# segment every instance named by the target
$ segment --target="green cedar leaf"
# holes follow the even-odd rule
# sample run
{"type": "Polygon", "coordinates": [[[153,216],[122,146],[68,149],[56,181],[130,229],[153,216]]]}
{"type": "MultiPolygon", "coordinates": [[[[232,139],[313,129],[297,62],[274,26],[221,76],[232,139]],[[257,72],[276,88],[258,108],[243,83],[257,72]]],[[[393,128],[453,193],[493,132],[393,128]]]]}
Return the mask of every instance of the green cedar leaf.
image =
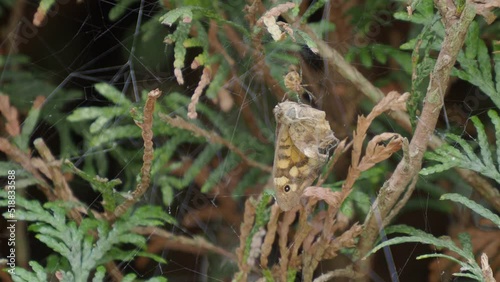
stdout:
{"type": "Polygon", "coordinates": [[[300,30],[295,30],[300,37],[303,41],[309,48],[313,53],[317,53],[318,52],[318,48],[316,42],[306,33],[300,30]]]}
{"type": "Polygon", "coordinates": [[[132,273],[130,274],[129,274],[123,277],[122,282],[131,282],[136,281],[136,275],[132,273]]]}
{"type": "Polygon", "coordinates": [[[55,0],[41,0],[38,7],[41,11],[48,12],[49,10],[56,2],[55,0]]]}
{"type": "Polygon", "coordinates": [[[79,108],[73,111],[66,119],[71,122],[76,122],[88,120],[92,120],[103,117],[110,118],[126,114],[129,113],[127,109],[120,107],[82,107],[84,108],[79,108]]]}
{"type": "Polygon", "coordinates": [[[478,52],[479,34],[479,27],[477,23],[473,21],[470,26],[469,29],[468,33],[466,34],[465,45],[465,58],[471,60],[475,59],[477,56],[478,52]]]}
{"type": "Polygon", "coordinates": [[[123,107],[128,108],[132,107],[132,105],[131,101],[127,99],[123,93],[113,86],[107,83],[98,83],[94,85],[94,86],[99,93],[112,102],[116,105],[120,105],[123,107]]]}
{"type": "Polygon", "coordinates": [[[161,23],[167,25],[171,26],[172,25],[182,17],[183,18],[187,18],[192,19],[193,17],[192,10],[194,7],[189,6],[187,7],[183,7],[172,10],[167,13],[161,17],[160,18],[161,23]]]}
{"type": "Polygon", "coordinates": [[[495,224],[500,227],[500,217],[477,203],[465,197],[458,194],[452,193],[448,194],[446,194],[442,195],[440,199],[443,200],[450,200],[454,202],[460,203],[464,205],[468,208],[485,218],[491,221],[495,224]]]}
{"type": "Polygon", "coordinates": [[[467,258],[470,259],[474,259],[473,249],[471,240],[470,235],[464,232],[465,233],[460,233],[458,236],[458,238],[461,244],[463,251],[471,255],[467,258]]]}
{"type": "Polygon", "coordinates": [[[497,112],[493,110],[489,110],[488,112],[488,116],[489,116],[495,128],[496,148],[497,162],[497,166],[496,170],[500,171],[500,117],[499,117],[497,112]]]}
{"type": "Polygon", "coordinates": [[[101,132],[101,134],[92,137],[90,140],[89,146],[94,147],[99,147],[110,143],[117,140],[127,138],[125,139],[132,138],[141,138],[141,132],[140,128],[135,125],[124,125],[122,126],[118,126],[107,128],[101,132]]]}
{"type": "Polygon", "coordinates": [[[29,147],[30,138],[36,126],[40,116],[41,109],[32,107],[22,125],[21,133],[19,137],[18,142],[16,142],[18,146],[22,151],[26,151],[29,147]]]}
{"type": "Polygon", "coordinates": [[[92,282],[97,282],[104,281],[105,273],[106,275],[106,270],[104,266],[99,266],[96,268],[96,272],[94,278],[93,277],[92,282]]]}
{"type": "Polygon", "coordinates": [[[478,144],[479,144],[481,150],[480,150],[482,161],[484,165],[487,169],[492,169],[494,172],[495,168],[495,165],[493,164],[492,153],[489,147],[488,138],[484,129],[484,126],[477,116],[475,116],[471,118],[471,119],[475,127],[476,127],[477,133],[478,144]]]}

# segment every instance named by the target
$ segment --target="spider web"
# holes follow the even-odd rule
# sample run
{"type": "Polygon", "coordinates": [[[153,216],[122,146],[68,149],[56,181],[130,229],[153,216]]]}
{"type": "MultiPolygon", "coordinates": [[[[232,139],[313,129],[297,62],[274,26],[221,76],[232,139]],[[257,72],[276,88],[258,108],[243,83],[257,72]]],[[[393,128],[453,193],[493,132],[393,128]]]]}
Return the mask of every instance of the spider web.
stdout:
{"type": "MultiPolygon", "coordinates": [[[[109,20],[109,12],[117,4],[110,1],[94,1],[57,3],[48,14],[43,26],[35,27],[31,22],[32,16],[38,6],[37,3],[25,2],[25,14],[16,28],[17,51],[30,57],[30,69],[39,76],[57,85],[50,93],[37,93],[25,96],[32,97],[36,94],[46,96],[47,100],[65,104],[68,117],[77,108],[91,106],[105,106],[110,104],[93,87],[95,83],[104,82],[111,84],[136,103],[141,102],[142,92],[151,90],[158,87],[163,91],[163,96],[172,91],[179,91],[190,97],[201,72],[187,69],[183,71],[187,81],[186,87],[178,87],[168,57],[163,40],[169,29],[164,27],[164,33],[155,35],[144,44],[140,42],[144,33],[143,24],[151,20],[160,25],[155,17],[161,9],[158,2],[142,0],[127,8],[124,15],[115,21],[109,20]],[[65,89],[73,89],[82,92],[81,97],[68,99],[64,97],[65,89]]],[[[230,262],[214,255],[205,253],[174,251],[164,248],[159,254],[168,261],[163,265],[151,262],[138,268],[134,262],[123,262],[117,266],[126,273],[135,273],[139,277],[162,275],[174,281],[222,281],[221,279],[210,275],[214,270],[227,268],[230,262]],[[208,272],[208,267],[215,269],[208,272]]],[[[168,227],[171,233],[189,237],[202,236],[216,245],[223,240],[227,240],[225,248],[232,252],[239,242],[239,223],[217,223],[217,215],[212,219],[205,221],[194,218],[191,227],[187,228],[181,225],[168,227]]],[[[181,223],[190,211],[210,205],[216,214],[218,208],[217,197],[237,197],[241,203],[244,199],[243,195],[221,194],[214,198],[207,198],[192,184],[184,191],[176,192],[174,203],[164,209],[181,223]]],[[[77,166],[83,163],[88,155],[105,155],[114,148],[98,148],[80,152],[79,156],[69,159],[77,166]]],[[[32,139],[42,136],[46,140],[57,140],[57,132],[45,125],[39,125],[33,134],[32,139]]],[[[141,200],[141,204],[160,204],[157,198],[160,192],[153,179],[150,190],[141,200]]],[[[90,196],[74,192],[92,208],[99,207],[100,197],[94,193],[90,196]]],[[[51,250],[40,244],[35,247],[44,250],[31,257],[44,266],[51,250]]],[[[121,178],[124,168],[109,169],[109,175],[99,175],[110,179],[121,178]]],[[[201,147],[194,146],[186,149],[183,153],[186,157],[195,157],[201,147]]],[[[243,99],[245,104],[251,103],[250,99],[256,99],[261,95],[248,90],[243,99]]],[[[233,133],[238,129],[237,124],[241,117],[239,111],[228,117],[234,121],[233,133]]],[[[29,105],[33,100],[25,100],[21,97],[11,97],[12,103],[29,105]]],[[[142,144],[138,144],[138,149],[135,158],[142,159],[142,144]]],[[[37,192],[29,190],[29,197],[37,198],[37,192]]],[[[200,103],[208,102],[203,97],[200,103]]],[[[136,143],[141,140],[128,140],[136,143]]],[[[254,83],[252,79],[242,78],[254,83]]],[[[265,117],[269,123],[271,117],[265,117]]]]}
{"type": "MultiPolygon", "coordinates": [[[[57,12],[48,14],[45,25],[38,28],[30,24],[30,17],[39,5],[26,1],[26,14],[16,29],[18,33],[31,29],[31,36],[18,45],[19,53],[29,54],[31,70],[58,85],[47,95],[47,100],[56,100],[72,109],[93,105],[106,105],[110,103],[101,97],[92,86],[97,82],[106,82],[116,87],[136,103],[141,101],[142,91],[148,91],[158,87],[167,95],[171,91],[179,91],[188,96],[192,94],[201,72],[186,69],[183,73],[186,78],[187,86],[179,87],[167,60],[163,38],[169,31],[165,27],[165,34],[158,34],[149,39],[145,44],[141,42],[144,24],[155,17],[161,9],[158,2],[142,0],[126,9],[125,15],[114,21],[109,20],[109,12],[116,4],[110,1],[88,1],[78,4],[71,2],[56,5],[57,12]],[[83,93],[81,98],[65,99],[62,89],[76,89],[83,93]]],[[[117,266],[129,272],[135,272],[139,278],[155,275],[163,275],[174,281],[223,281],[220,277],[213,276],[209,268],[231,269],[230,265],[234,262],[212,255],[174,251],[164,248],[161,252],[161,256],[167,259],[167,265],[150,263],[139,268],[133,263],[123,263],[117,266]]],[[[169,231],[175,234],[191,237],[202,235],[213,243],[231,251],[239,244],[239,224],[228,222],[222,222],[215,216],[204,222],[195,218],[192,227],[171,226],[169,231]]],[[[219,194],[212,198],[205,197],[193,183],[184,191],[176,192],[175,204],[165,207],[169,213],[180,222],[196,207],[193,202],[198,200],[201,206],[210,205],[215,214],[219,208],[216,198],[235,197],[241,204],[247,195],[219,194]]],[[[246,90],[242,106],[257,103],[263,113],[269,113],[272,106],[261,99],[266,91],[255,91],[254,89],[265,88],[253,77],[254,73],[250,71],[240,76],[240,82],[246,90]]],[[[475,113],[482,110],[481,104],[475,102],[485,100],[475,92],[474,104],[460,104],[460,115],[468,119],[475,113]]],[[[90,151],[81,151],[79,156],[70,160],[77,165],[82,163],[89,154],[105,154],[113,148],[102,148],[90,151]]],[[[142,198],[143,203],[160,204],[156,198],[159,188],[152,183],[151,191],[142,198]]],[[[54,130],[41,126],[34,133],[33,139],[39,135],[46,139],[54,138],[54,130]]],[[[233,132],[237,132],[242,110],[228,116],[234,123],[233,132]]],[[[120,178],[123,168],[111,169],[110,175],[105,176],[111,179],[120,178]]],[[[187,157],[196,156],[201,148],[194,146],[183,152],[187,157]]],[[[414,257],[413,250],[409,250],[402,270],[398,268],[397,273],[403,272],[405,267],[414,257]]],[[[425,230],[431,232],[428,222],[427,207],[422,207],[425,213],[420,215],[425,223],[425,230]]],[[[91,207],[98,204],[100,198],[94,194],[93,198],[85,199],[91,207]]],[[[265,114],[264,119],[271,132],[273,127],[272,117],[265,114]]],[[[422,205],[426,205],[428,194],[424,194],[422,205]]],[[[142,158],[142,151],[138,150],[136,158],[142,158]]],[[[202,97],[201,103],[209,103],[207,99],[202,97]]],[[[377,281],[384,281],[375,275],[373,279],[377,281]]],[[[38,258],[41,264],[45,263],[44,258],[38,258]]],[[[384,67],[383,72],[391,70],[384,67]]],[[[32,103],[27,99],[26,104],[32,103]]]]}

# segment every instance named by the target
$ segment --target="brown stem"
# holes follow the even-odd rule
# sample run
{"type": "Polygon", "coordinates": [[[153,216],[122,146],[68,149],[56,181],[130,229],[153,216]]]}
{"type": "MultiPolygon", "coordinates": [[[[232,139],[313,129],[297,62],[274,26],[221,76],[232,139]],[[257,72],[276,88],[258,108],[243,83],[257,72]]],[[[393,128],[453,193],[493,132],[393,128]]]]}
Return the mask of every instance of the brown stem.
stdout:
{"type": "MultiPolygon", "coordinates": [[[[49,172],[54,185],[54,190],[56,195],[58,199],[65,201],[75,202],[79,202],[77,198],[75,198],[68,184],[61,171],[60,162],[55,159],[50,150],[46,145],[43,139],[39,138],[34,141],[35,147],[45,161],[48,166],[49,172]]],[[[80,213],[76,207],[69,212],[70,217],[74,219],[78,224],[82,221],[82,217],[80,213]]]]}
{"type": "Polygon", "coordinates": [[[268,166],[248,158],[246,154],[233,144],[227,140],[223,138],[216,133],[207,131],[183,119],[178,117],[172,118],[167,115],[161,115],[160,113],[160,118],[168,123],[172,126],[190,131],[196,135],[205,137],[210,143],[216,143],[221,144],[225,146],[236,154],[246,163],[250,166],[255,167],[267,172],[271,172],[272,168],[268,166]]]}
{"type": "MultiPolygon", "coordinates": [[[[343,58],[339,52],[332,48],[325,42],[317,37],[315,33],[305,25],[300,28],[308,33],[318,46],[319,54],[327,61],[330,66],[339,72],[342,76],[348,80],[362,93],[375,103],[381,100],[384,96],[381,90],[372,85],[366,78],[343,58]]],[[[484,199],[498,211],[500,211],[500,191],[487,182],[483,177],[470,170],[456,169],[464,180],[481,194],[484,199]]],[[[408,132],[412,131],[408,115],[403,111],[394,112],[390,115],[394,120],[408,132]]],[[[451,21],[449,25],[454,29],[458,23],[455,12],[450,12],[449,8],[443,9],[443,3],[452,2],[449,0],[441,0],[437,5],[441,15],[447,15],[450,17],[444,22],[451,21]]],[[[442,146],[444,142],[440,138],[435,135],[431,135],[428,145],[434,149],[442,146]]]]}
{"type": "MultiPolygon", "coordinates": [[[[431,72],[429,86],[426,95],[421,115],[413,137],[409,146],[409,163],[403,160],[399,163],[390,179],[384,185],[381,189],[379,195],[373,204],[371,211],[377,210],[380,214],[380,218],[385,218],[405,193],[408,186],[413,178],[418,175],[421,167],[423,155],[432,136],[443,104],[443,100],[448,84],[450,73],[465,39],[468,28],[475,16],[475,11],[472,5],[467,2],[460,18],[450,26],[446,33],[442,46],[432,73],[431,72]]],[[[365,228],[358,246],[359,253],[362,257],[371,249],[379,233],[379,229],[385,227],[378,224],[374,212],[370,212],[365,221],[365,228]]],[[[361,272],[366,273],[369,271],[371,260],[360,260],[359,265],[361,272]]],[[[454,18],[448,18],[448,21],[454,21],[454,18]]]]}
{"type": "Polygon", "coordinates": [[[144,109],[144,118],[143,122],[140,126],[142,130],[142,136],[144,143],[143,164],[141,168],[141,182],[137,185],[135,190],[131,193],[130,197],[117,207],[112,215],[107,219],[111,222],[126,212],[130,206],[137,202],[142,195],[146,192],[150,182],[150,173],[153,157],[153,143],[152,139],[153,137],[152,126],[153,120],[154,104],[161,94],[161,90],[155,89],[148,93],[148,97],[144,109]]]}
{"type": "Polygon", "coordinates": [[[161,248],[167,248],[171,250],[178,250],[184,252],[197,254],[208,252],[216,253],[225,257],[233,261],[236,261],[236,256],[232,253],[223,249],[223,248],[214,245],[202,237],[191,238],[181,235],[177,235],[162,229],[155,227],[136,227],[133,231],[134,233],[146,236],[151,240],[155,240],[161,244],[161,248]]]}

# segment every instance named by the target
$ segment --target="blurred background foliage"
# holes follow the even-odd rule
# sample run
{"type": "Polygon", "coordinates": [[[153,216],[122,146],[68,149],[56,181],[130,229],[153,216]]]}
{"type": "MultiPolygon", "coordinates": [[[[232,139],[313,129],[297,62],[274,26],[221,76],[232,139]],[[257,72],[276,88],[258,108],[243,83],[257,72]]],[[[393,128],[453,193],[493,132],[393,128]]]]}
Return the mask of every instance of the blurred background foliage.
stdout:
{"type": "MultiPolygon", "coordinates": [[[[187,119],[191,98],[207,69],[211,78],[196,107],[198,118],[190,121],[198,127],[225,139],[263,167],[252,166],[228,147],[155,119],[153,127],[155,145],[151,187],[137,206],[158,205],[165,211],[162,224],[151,219],[150,225],[161,225],[174,234],[194,238],[202,236],[213,244],[231,252],[236,248],[245,198],[273,190],[269,181],[274,151],[275,124],[271,109],[285,97],[295,97],[325,111],[337,138],[350,138],[358,115],[368,113],[373,104],[320,58],[314,51],[316,43],[297,25],[288,25],[283,40],[275,41],[258,20],[267,11],[287,1],[208,1],[201,0],[169,1],[123,0],[114,2],[43,0],[39,2],[0,0],[1,29],[0,64],[0,91],[19,112],[23,135],[12,142],[27,154],[37,155],[32,144],[36,138],[43,138],[56,158],[69,160],[75,167],[65,169],[73,193],[90,208],[103,211],[110,202],[121,202],[137,184],[142,163],[143,142],[140,128],[133,123],[140,120],[147,91],[157,88],[164,92],[154,112],[187,119]],[[293,93],[285,88],[284,78],[292,66],[301,74],[303,93],[293,93]],[[96,176],[119,181],[105,187],[90,181],[96,176]],[[45,97],[38,113],[32,107],[37,96],[45,97]],[[39,27],[33,22],[42,17],[39,27]]],[[[298,18],[334,48],[374,84],[385,91],[412,92],[408,107],[413,126],[417,123],[429,75],[444,37],[444,29],[431,0],[409,1],[358,0],[344,1],[297,1],[287,12],[290,17],[298,18]]],[[[451,149],[472,140],[470,150],[476,152],[489,146],[495,131],[486,110],[499,107],[500,69],[497,37],[500,27],[498,20],[489,25],[478,16],[468,34],[465,46],[455,66],[451,88],[444,101],[445,109],[435,134],[452,136],[451,149]],[[486,139],[477,140],[477,121],[483,119],[486,139]]],[[[437,236],[454,236],[459,228],[482,231],[464,211],[438,199],[445,192],[455,192],[485,202],[451,170],[435,169],[432,175],[420,178],[414,195],[397,220],[437,236]]],[[[149,246],[159,256],[146,263],[119,264],[121,271],[149,278],[163,273],[170,281],[228,280],[236,269],[235,262],[212,253],[149,246]]],[[[397,155],[363,174],[342,211],[352,222],[363,221],[371,202],[402,156],[397,155]]],[[[415,261],[413,257],[430,252],[427,246],[402,245],[392,251],[399,279],[433,280],[441,274],[427,261],[415,261]]],[[[20,264],[28,268],[28,261],[35,261],[54,274],[52,244],[43,245],[27,232],[25,255],[20,264]]],[[[17,169],[19,195],[42,203],[47,201],[35,187],[36,180],[18,164],[2,156],[2,177],[8,169],[17,169]]],[[[348,156],[342,156],[324,186],[334,190],[339,188],[349,166],[348,156]]],[[[389,117],[375,120],[370,134],[392,131],[411,137],[389,117]]],[[[373,270],[378,278],[388,280],[387,263],[380,255],[373,270]]],[[[322,269],[336,268],[337,262],[322,262],[322,269]]],[[[443,163],[449,151],[430,159],[443,163]]],[[[2,136],[9,139],[9,133],[2,128],[2,136]]],[[[70,269],[65,263],[58,263],[59,268],[70,269]]],[[[278,20],[286,22],[289,18],[279,15],[278,20]]],[[[446,169],[460,165],[449,162],[446,169]]],[[[137,243],[138,248],[146,248],[145,244],[137,243]]],[[[348,253],[339,260],[349,260],[348,253]]],[[[490,165],[499,166],[496,158],[490,165]]],[[[467,158],[461,164],[467,168],[467,158]]]]}

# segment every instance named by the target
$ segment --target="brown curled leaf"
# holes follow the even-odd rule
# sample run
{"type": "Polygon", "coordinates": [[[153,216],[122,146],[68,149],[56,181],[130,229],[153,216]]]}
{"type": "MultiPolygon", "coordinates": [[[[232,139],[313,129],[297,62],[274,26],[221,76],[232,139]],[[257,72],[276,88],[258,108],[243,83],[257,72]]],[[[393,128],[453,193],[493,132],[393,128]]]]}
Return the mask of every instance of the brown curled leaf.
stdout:
{"type": "Polygon", "coordinates": [[[390,91],[373,109],[369,116],[375,117],[387,111],[406,111],[406,102],[410,94],[407,92],[403,94],[400,94],[396,91],[390,91]]]}
{"type": "Polygon", "coordinates": [[[342,193],[340,192],[334,192],[327,188],[312,186],[306,188],[303,194],[303,196],[316,198],[324,201],[330,205],[335,206],[339,207],[342,202],[342,193]]]}
{"type": "Polygon", "coordinates": [[[476,11],[477,14],[483,16],[487,23],[490,24],[494,22],[496,18],[496,15],[491,11],[495,8],[496,8],[500,7],[500,0],[475,0],[473,1],[476,11]]]}
{"type": "Polygon", "coordinates": [[[244,255],[246,243],[246,240],[250,234],[252,227],[254,222],[256,209],[253,203],[252,204],[253,198],[248,198],[245,203],[244,216],[243,222],[240,227],[240,242],[239,246],[236,250],[237,260],[238,260],[238,264],[240,271],[245,278],[248,273],[250,267],[244,259],[244,255]]]}
{"type": "Polygon", "coordinates": [[[370,140],[366,149],[366,155],[362,158],[358,168],[361,171],[365,171],[372,167],[376,164],[390,157],[394,152],[399,151],[402,147],[403,137],[396,133],[384,133],[374,137],[370,140]],[[388,142],[387,144],[383,144],[383,142],[388,142]]]}

